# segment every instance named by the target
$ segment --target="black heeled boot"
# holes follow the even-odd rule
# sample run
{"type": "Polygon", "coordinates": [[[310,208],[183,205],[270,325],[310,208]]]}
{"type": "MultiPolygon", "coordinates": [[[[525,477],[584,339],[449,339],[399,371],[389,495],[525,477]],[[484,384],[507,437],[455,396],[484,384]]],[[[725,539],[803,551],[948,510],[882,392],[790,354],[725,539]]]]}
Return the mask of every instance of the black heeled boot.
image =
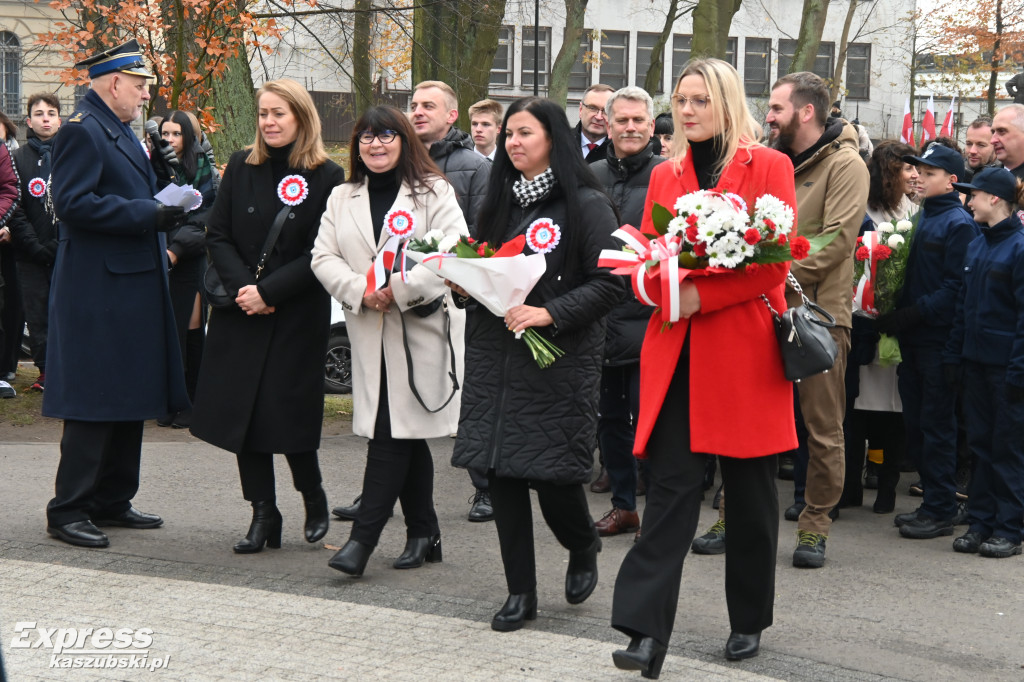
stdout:
{"type": "Polygon", "coordinates": [[[761,632],[749,634],[740,633],[732,631],[727,641],[724,652],[724,656],[727,660],[734,661],[750,658],[758,655],[761,632]]]}
{"type": "Polygon", "coordinates": [[[569,559],[565,583],[565,592],[566,600],[571,604],[579,604],[585,601],[592,593],[596,587],[598,576],[597,553],[601,551],[601,542],[600,538],[596,538],[590,547],[581,551],[571,551],[569,559]]]}
{"type": "Polygon", "coordinates": [[[282,516],[277,508],[274,500],[252,501],[253,517],[247,536],[233,547],[234,553],[256,553],[262,551],[264,544],[271,548],[277,549],[281,547],[282,524],[282,516]]]}
{"type": "Polygon", "coordinates": [[[328,562],[329,567],[347,574],[357,577],[362,576],[374,548],[354,540],[350,539],[328,562]]]}
{"type": "Polygon", "coordinates": [[[514,631],[522,628],[525,620],[535,620],[537,615],[537,598],[536,589],[525,593],[517,594],[510,594],[503,606],[492,619],[491,628],[496,631],[507,632],[514,631]]]}
{"type": "Polygon", "coordinates": [[[306,541],[312,543],[322,539],[328,531],[329,523],[328,505],[326,496],[322,487],[318,486],[315,490],[302,492],[306,514],[304,532],[306,541]]]}
{"type": "Polygon", "coordinates": [[[406,569],[417,568],[423,565],[424,561],[432,563],[438,563],[442,561],[442,550],[440,533],[430,537],[414,538],[408,538],[403,552],[393,565],[394,569],[406,569]]]}
{"type": "Polygon", "coordinates": [[[667,647],[653,638],[636,636],[632,638],[627,649],[613,652],[613,660],[616,667],[625,670],[639,670],[643,678],[652,679],[658,679],[667,651],[667,647]]]}

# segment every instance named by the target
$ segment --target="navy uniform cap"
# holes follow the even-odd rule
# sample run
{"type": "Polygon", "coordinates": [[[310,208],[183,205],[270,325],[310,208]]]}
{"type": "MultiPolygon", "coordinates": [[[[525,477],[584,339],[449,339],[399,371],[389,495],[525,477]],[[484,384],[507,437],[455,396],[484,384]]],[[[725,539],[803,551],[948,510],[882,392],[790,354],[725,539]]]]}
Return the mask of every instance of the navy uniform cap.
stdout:
{"type": "Polygon", "coordinates": [[[137,40],[133,39],[121,45],[106,50],[75,64],[76,69],[88,69],[89,78],[93,79],[112,72],[121,72],[151,78],[156,76],[146,67],[141,50],[137,40]]]}
{"type": "Polygon", "coordinates": [[[922,156],[906,155],[902,157],[903,162],[918,165],[928,165],[940,168],[960,179],[965,176],[965,166],[961,154],[941,144],[936,143],[929,146],[922,156]]]}
{"type": "Polygon", "coordinates": [[[969,194],[975,191],[982,191],[993,195],[1012,203],[1016,201],[1017,180],[1013,173],[1001,167],[987,167],[976,174],[970,183],[952,183],[954,188],[961,193],[969,194]]]}

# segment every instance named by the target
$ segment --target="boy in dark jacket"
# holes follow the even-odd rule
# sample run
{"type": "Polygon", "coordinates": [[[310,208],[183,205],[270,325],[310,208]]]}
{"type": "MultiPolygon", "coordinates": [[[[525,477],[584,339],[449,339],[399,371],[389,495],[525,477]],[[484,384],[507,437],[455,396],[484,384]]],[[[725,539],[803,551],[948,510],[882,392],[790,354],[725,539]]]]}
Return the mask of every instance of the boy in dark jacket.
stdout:
{"type": "Polygon", "coordinates": [[[943,371],[943,352],[953,324],[956,302],[963,276],[962,269],[967,246],[978,234],[977,226],[962,205],[953,184],[964,175],[964,161],[959,153],[941,145],[933,145],[921,156],[904,156],[903,161],[918,165],[924,198],[919,225],[915,231],[907,264],[905,284],[896,309],[876,320],[877,331],[898,336],[902,358],[898,372],[899,388],[907,434],[907,456],[918,467],[924,491],[923,503],[916,511],[896,516],[895,521],[903,537],[918,539],[932,538],[952,534],[956,512],[956,391],[950,391],[945,383],[943,371]]]}
{"type": "Polygon", "coordinates": [[[970,493],[968,532],[953,542],[954,551],[1003,559],[1020,553],[1024,528],[1024,344],[1024,229],[1016,209],[1024,202],[1024,185],[1019,185],[1012,173],[1002,168],[985,168],[976,175],[971,184],[954,184],[957,190],[968,194],[982,233],[968,245],[964,268],[964,278],[954,324],[945,355],[947,381],[954,386],[963,383],[965,415],[969,445],[976,458],[970,493]]]}

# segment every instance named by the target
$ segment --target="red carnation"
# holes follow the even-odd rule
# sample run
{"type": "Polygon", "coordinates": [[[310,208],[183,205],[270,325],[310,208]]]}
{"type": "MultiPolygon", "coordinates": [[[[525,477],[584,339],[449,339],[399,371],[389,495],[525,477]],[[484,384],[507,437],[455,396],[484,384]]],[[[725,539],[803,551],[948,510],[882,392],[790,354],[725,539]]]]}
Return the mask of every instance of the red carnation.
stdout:
{"type": "Polygon", "coordinates": [[[692,227],[696,227],[699,220],[697,214],[690,214],[686,219],[687,224],[692,227]]]}
{"type": "Polygon", "coordinates": [[[685,233],[687,240],[691,242],[696,242],[698,238],[698,228],[695,226],[691,226],[685,229],[685,233]]]}
{"type": "Polygon", "coordinates": [[[784,233],[783,233],[778,235],[777,243],[781,245],[785,245],[786,244],[788,239],[786,234],[784,233]]]}
{"type": "Polygon", "coordinates": [[[863,238],[862,236],[858,236],[856,240],[856,244],[859,245],[863,244],[863,238]]]}
{"type": "Polygon", "coordinates": [[[699,242],[694,245],[693,252],[695,256],[700,257],[705,257],[707,254],[706,244],[703,242],[699,242]]]}
{"type": "Polygon", "coordinates": [[[757,273],[760,268],[759,264],[755,263],[748,263],[745,267],[745,272],[752,275],[757,273]]]}
{"type": "Polygon", "coordinates": [[[875,247],[874,254],[876,260],[884,260],[888,259],[892,255],[892,251],[889,247],[885,245],[880,244],[875,247]]]}
{"type": "Polygon", "coordinates": [[[774,232],[777,229],[775,223],[770,219],[765,218],[767,219],[764,219],[764,223],[770,231],[774,232]]]}
{"type": "Polygon", "coordinates": [[[758,230],[754,228],[750,228],[746,230],[744,235],[744,239],[749,245],[753,245],[757,244],[760,240],[760,234],[758,230]]]}
{"type": "Polygon", "coordinates": [[[855,255],[856,259],[860,261],[864,261],[868,259],[870,252],[866,246],[861,246],[856,250],[855,255]]]}
{"type": "Polygon", "coordinates": [[[467,243],[472,245],[476,243],[473,237],[467,237],[466,240],[467,243]]]}
{"type": "Polygon", "coordinates": [[[477,251],[478,255],[482,256],[486,256],[487,242],[483,242],[477,247],[477,251]]]}
{"type": "Polygon", "coordinates": [[[802,260],[808,256],[810,249],[810,243],[804,236],[797,236],[792,241],[790,245],[790,250],[792,255],[795,260],[802,260]]]}

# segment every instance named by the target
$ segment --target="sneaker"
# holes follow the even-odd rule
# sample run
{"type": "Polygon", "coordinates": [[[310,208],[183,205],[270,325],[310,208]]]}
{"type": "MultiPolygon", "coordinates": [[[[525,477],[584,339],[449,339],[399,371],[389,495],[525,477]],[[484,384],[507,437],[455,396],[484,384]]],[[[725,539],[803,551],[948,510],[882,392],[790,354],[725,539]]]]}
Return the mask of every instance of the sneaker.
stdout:
{"type": "Polygon", "coordinates": [[[30,390],[40,392],[44,392],[45,378],[45,373],[41,371],[39,375],[34,383],[30,386],[30,390]]]}
{"type": "Polygon", "coordinates": [[[992,558],[1006,558],[1022,554],[1022,548],[1020,543],[1015,543],[1008,539],[1000,537],[994,536],[979,545],[979,555],[992,558]]]}
{"type": "Polygon", "coordinates": [[[725,522],[718,519],[706,533],[692,542],[691,547],[692,551],[697,554],[708,555],[716,555],[725,553],[726,549],[725,540],[725,522]]]}
{"type": "Polygon", "coordinates": [[[17,395],[16,391],[8,382],[4,380],[0,380],[0,399],[4,399],[15,398],[17,395]]]}
{"type": "Polygon", "coordinates": [[[924,488],[920,479],[915,482],[909,486],[908,492],[910,496],[923,497],[924,488]]]}
{"type": "Polygon", "coordinates": [[[10,371],[3,375],[0,379],[5,382],[11,382],[16,380],[16,371],[10,371]]]}
{"type": "Polygon", "coordinates": [[[823,566],[825,561],[826,544],[827,536],[822,534],[798,529],[798,544],[793,555],[793,566],[801,568],[819,568],[823,566]]]}

